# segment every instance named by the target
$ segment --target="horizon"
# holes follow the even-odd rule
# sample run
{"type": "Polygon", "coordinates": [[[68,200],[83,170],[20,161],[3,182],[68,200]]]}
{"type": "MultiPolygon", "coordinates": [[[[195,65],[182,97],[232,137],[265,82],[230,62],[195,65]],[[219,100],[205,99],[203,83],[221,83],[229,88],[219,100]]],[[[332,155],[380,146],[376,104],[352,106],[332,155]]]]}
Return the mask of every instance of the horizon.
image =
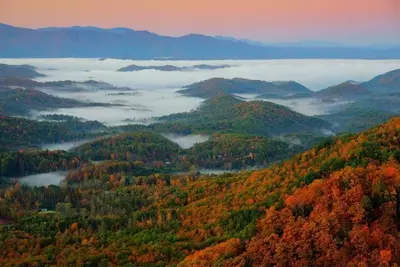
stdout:
{"type": "Polygon", "coordinates": [[[4,25],[16,28],[35,30],[56,29],[66,29],[77,28],[106,30],[121,29],[125,29],[137,32],[148,32],[160,36],[171,37],[178,38],[193,35],[200,35],[214,38],[218,38],[230,40],[230,39],[243,42],[249,42],[250,44],[257,45],[257,43],[261,45],[267,45],[274,46],[272,45],[282,46],[289,45],[309,46],[314,45],[311,43],[317,44],[317,46],[326,47],[350,47],[358,48],[379,47],[392,48],[400,46],[400,41],[393,43],[370,43],[358,44],[332,41],[320,39],[306,39],[293,41],[281,42],[278,41],[274,42],[265,42],[261,40],[242,38],[234,36],[214,35],[209,35],[201,33],[191,32],[186,33],[182,35],[175,36],[163,34],[143,29],[138,30],[138,29],[122,26],[107,27],[103,27],[92,25],[81,25],[59,26],[33,27],[27,27],[14,25],[6,23],[0,21],[0,25],[4,25]]]}
{"type": "Polygon", "coordinates": [[[284,0],[278,3],[254,0],[245,3],[229,3],[225,0],[219,1],[217,5],[209,0],[193,3],[188,3],[182,0],[173,0],[165,3],[155,0],[137,3],[135,1],[119,0],[118,4],[110,5],[107,1],[101,2],[90,0],[81,1],[75,0],[61,3],[48,0],[39,0],[32,2],[28,2],[21,0],[3,0],[0,6],[0,16],[5,24],[32,29],[52,27],[92,26],[102,28],[114,28],[119,27],[137,30],[144,30],[161,35],[177,37],[192,34],[200,34],[210,36],[224,36],[239,39],[247,39],[267,43],[296,43],[308,41],[331,42],[355,46],[382,45],[400,44],[400,2],[395,0],[371,0],[367,1],[357,0],[351,2],[340,0],[333,3],[321,3],[316,0],[306,0],[301,3],[290,0],[284,0]]]}

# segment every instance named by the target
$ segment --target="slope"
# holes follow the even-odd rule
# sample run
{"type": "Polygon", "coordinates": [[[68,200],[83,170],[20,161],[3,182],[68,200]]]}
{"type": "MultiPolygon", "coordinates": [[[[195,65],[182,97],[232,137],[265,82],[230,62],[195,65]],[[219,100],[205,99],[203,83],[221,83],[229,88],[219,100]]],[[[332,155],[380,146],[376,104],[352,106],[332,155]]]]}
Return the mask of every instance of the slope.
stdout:
{"type": "Polygon", "coordinates": [[[363,83],[360,85],[371,91],[378,94],[385,93],[395,93],[395,92],[399,93],[400,91],[400,70],[395,70],[388,72],[373,78],[369,81],[363,83]]]}
{"type": "Polygon", "coordinates": [[[353,100],[355,99],[364,97],[369,95],[371,92],[369,91],[361,85],[352,83],[350,82],[345,82],[335,86],[329,87],[320,91],[315,92],[313,96],[318,98],[327,99],[353,100]]]}
{"type": "Polygon", "coordinates": [[[48,94],[38,90],[32,89],[27,89],[17,88],[13,89],[8,87],[4,87],[0,86],[0,114],[7,115],[28,115],[32,111],[44,110],[62,108],[82,107],[87,106],[109,106],[110,104],[103,103],[87,102],[82,102],[77,100],[59,97],[48,94]]]}
{"type": "Polygon", "coordinates": [[[230,95],[221,94],[213,98],[206,100],[197,110],[184,113],[173,114],[168,116],[160,117],[161,123],[150,125],[158,131],[191,133],[192,132],[204,132],[231,131],[251,134],[268,135],[278,135],[284,133],[289,133],[306,131],[313,132],[319,132],[323,128],[330,128],[330,124],[320,119],[309,117],[293,111],[283,106],[264,101],[242,101],[230,95]]]}
{"type": "Polygon", "coordinates": [[[316,116],[333,124],[336,132],[340,132],[355,133],[366,130],[382,123],[397,115],[397,113],[389,111],[380,110],[368,107],[361,108],[350,104],[351,105],[346,105],[347,107],[337,112],[333,112],[329,114],[316,116]]]}
{"type": "Polygon", "coordinates": [[[97,140],[92,142],[86,143],[74,149],[74,152],[94,160],[124,160],[133,161],[137,160],[145,162],[162,161],[176,157],[176,155],[180,149],[179,145],[170,141],[161,135],[149,132],[136,132],[134,133],[126,133],[111,137],[97,140]]]}
{"type": "Polygon", "coordinates": [[[308,94],[312,92],[307,88],[293,81],[281,82],[269,82],[257,80],[253,80],[238,78],[231,79],[217,78],[214,78],[192,84],[177,92],[187,96],[206,98],[214,97],[222,93],[229,94],[241,94],[276,95],[282,97],[295,94],[308,94]]]}
{"type": "Polygon", "coordinates": [[[400,175],[400,117],[396,117],[383,125],[359,134],[338,138],[300,154],[285,162],[260,171],[213,177],[200,177],[196,176],[178,177],[159,174],[144,176],[136,175],[137,167],[129,162],[116,162],[90,170],[86,167],[82,171],[82,179],[69,181],[70,186],[65,188],[38,188],[34,190],[16,185],[1,191],[0,215],[19,220],[12,226],[0,227],[0,264],[25,264],[32,261],[42,264],[64,265],[69,264],[115,265],[164,266],[168,265],[195,266],[302,265],[389,265],[399,262],[400,240],[398,236],[400,175]],[[54,213],[35,212],[39,200],[44,197],[50,202],[58,203],[54,213]],[[18,207],[18,217],[15,211],[18,207]]]}
{"type": "Polygon", "coordinates": [[[34,67],[30,65],[14,65],[0,64],[0,78],[9,77],[31,78],[35,78],[44,76],[44,75],[37,72],[36,73],[35,67],[34,67]]]}
{"type": "Polygon", "coordinates": [[[100,135],[102,133],[92,133],[93,129],[97,131],[103,129],[105,126],[95,121],[93,122],[89,121],[85,122],[77,120],[73,120],[61,122],[37,121],[0,115],[0,151],[5,150],[10,150],[25,149],[31,147],[37,147],[46,143],[60,143],[73,140],[84,139],[100,135]]]}

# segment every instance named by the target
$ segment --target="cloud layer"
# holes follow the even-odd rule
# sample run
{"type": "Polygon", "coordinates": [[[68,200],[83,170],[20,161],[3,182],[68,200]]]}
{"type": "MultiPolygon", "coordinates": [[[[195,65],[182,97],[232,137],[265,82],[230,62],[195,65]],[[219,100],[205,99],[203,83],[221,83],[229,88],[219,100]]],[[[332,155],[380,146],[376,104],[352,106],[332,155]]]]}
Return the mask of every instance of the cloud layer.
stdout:
{"type": "MultiPolygon", "coordinates": [[[[391,70],[400,68],[400,60],[247,60],[237,61],[233,60],[215,61],[142,61],[107,59],[103,61],[95,59],[0,59],[0,63],[13,64],[30,64],[37,67],[39,72],[46,74],[40,81],[49,81],[68,80],[83,81],[91,79],[107,82],[119,86],[128,86],[138,90],[138,95],[109,95],[104,91],[91,91],[75,93],[58,91],[48,92],[57,95],[81,100],[119,104],[124,104],[124,107],[98,107],[67,109],[61,109],[42,113],[55,113],[72,115],[92,120],[98,120],[109,125],[125,124],[134,122],[141,123],[150,123],[150,118],[173,113],[189,111],[198,107],[202,99],[182,96],[174,92],[183,86],[214,77],[232,78],[237,77],[270,81],[287,80],[294,80],[314,90],[320,90],[347,80],[364,81],[391,70]],[[133,72],[116,72],[117,69],[133,64],[142,66],[157,65],[174,65],[180,67],[188,67],[199,64],[220,65],[226,64],[234,66],[223,69],[163,72],[155,70],[148,70],[133,72]]],[[[309,115],[322,114],[328,112],[332,105],[317,103],[311,99],[297,99],[293,100],[269,100],[288,106],[297,111],[309,115]]]]}

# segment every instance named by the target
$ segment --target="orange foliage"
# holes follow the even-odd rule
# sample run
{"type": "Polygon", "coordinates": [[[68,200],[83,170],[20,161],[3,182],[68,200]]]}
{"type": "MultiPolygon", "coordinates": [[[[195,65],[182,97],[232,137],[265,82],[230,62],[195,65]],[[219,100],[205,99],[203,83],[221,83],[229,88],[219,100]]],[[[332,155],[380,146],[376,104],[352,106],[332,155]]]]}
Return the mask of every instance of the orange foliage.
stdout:
{"type": "Polygon", "coordinates": [[[400,245],[395,218],[396,214],[396,193],[395,189],[400,187],[398,178],[400,174],[400,166],[393,162],[381,167],[371,164],[366,168],[348,168],[332,173],[328,179],[316,181],[305,188],[299,189],[291,196],[284,200],[287,206],[279,212],[273,207],[268,210],[266,216],[258,222],[258,235],[250,241],[244,253],[240,256],[230,261],[232,264],[251,260],[255,266],[280,265],[300,265],[323,266],[328,262],[334,266],[343,266],[350,262],[365,264],[369,266],[389,265],[400,261],[400,245]],[[377,192],[374,188],[374,181],[380,177],[383,184],[377,192]]]}
{"type": "Polygon", "coordinates": [[[230,239],[213,247],[209,247],[203,250],[197,252],[192,255],[186,257],[184,261],[181,262],[178,266],[182,267],[186,266],[199,267],[213,266],[216,261],[224,256],[228,256],[231,257],[236,255],[240,252],[242,248],[242,244],[240,240],[236,238],[234,239],[230,239]]]}

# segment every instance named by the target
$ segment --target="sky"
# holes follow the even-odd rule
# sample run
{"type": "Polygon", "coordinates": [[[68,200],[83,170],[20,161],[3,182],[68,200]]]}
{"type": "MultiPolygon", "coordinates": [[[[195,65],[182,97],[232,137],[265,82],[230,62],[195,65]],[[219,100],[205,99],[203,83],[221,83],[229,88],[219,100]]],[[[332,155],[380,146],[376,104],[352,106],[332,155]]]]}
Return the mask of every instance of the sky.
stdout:
{"type": "Polygon", "coordinates": [[[0,0],[0,22],[17,26],[32,28],[72,26],[96,26],[105,28],[120,27],[126,27],[138,30],[146,30],[160,34],[172,36],[179,36],[191,33],[228,36],[243,38],[267,42],[295,42],[309,40],[318,40],[354,44],[400,44],[400,0],[242,0],[100,0],[0,0]]]}

